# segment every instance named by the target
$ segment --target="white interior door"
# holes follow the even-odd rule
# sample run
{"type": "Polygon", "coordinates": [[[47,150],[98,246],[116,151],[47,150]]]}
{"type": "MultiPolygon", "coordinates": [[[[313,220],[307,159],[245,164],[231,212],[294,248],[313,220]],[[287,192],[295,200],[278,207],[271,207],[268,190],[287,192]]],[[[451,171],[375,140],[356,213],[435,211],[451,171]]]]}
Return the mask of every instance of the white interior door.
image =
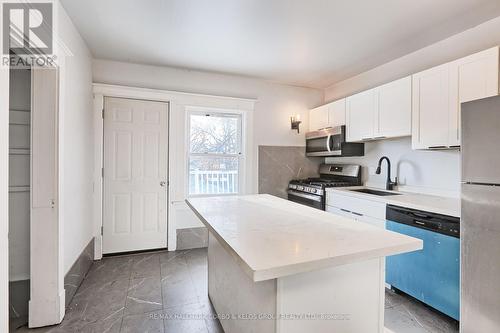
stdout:
{"type": "Polygon", "coordinates": [[[105,98],[104,109],[104,183],[103,228],[103,253],[113,253],[162,248],[167,247],[167,168],[168,146],[168,103],[120,98],[105,98]]]}
{"type": "Polygon", "coordinates": [[[62,321],[65,311],[64,272],[63,268],[62,229],[59,223],[59,163],[58,112],[59,100],[58,94],[59,80],[59,74],[57,68],[50,68],[32,67],[31,72],[31,199],[30,226],[30,290],[29,313],[29,327],[39,327],[57,324],[62,321]]]}

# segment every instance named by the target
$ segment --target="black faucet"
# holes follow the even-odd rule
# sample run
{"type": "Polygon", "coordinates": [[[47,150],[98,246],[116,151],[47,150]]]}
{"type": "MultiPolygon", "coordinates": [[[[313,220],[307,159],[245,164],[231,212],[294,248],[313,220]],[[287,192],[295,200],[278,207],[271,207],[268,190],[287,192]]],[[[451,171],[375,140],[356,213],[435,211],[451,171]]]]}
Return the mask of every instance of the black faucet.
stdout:
{"type": "Polygon", "coordinates": [[[397,178],[396,176],[394,183],[391,179],[391,163],[388,157],[384,156],[382,157],[381,157],[378,163],[378,166],[376,170],[376,174],[381,174],[381,165],[383,160],[386,160],[388,169],[387,171],[386,190],[393,190],[394,186],[398,185],[397,184],[397,178]]]}

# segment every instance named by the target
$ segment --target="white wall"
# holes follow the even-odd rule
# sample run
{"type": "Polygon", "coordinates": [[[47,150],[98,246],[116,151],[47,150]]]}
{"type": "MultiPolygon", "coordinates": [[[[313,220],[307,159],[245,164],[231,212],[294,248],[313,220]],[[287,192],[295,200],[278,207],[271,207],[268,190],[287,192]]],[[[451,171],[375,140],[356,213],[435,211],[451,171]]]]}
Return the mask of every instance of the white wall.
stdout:
{"type": "Polygon", "coordinates": [[[327,163],[355,163],[363,166],[363,180],[367,185],[377,187],[384,188],[387,175],[387,166],[385,161],[383,162],[381,176],[374,173],[379,161],[380,157],[387,156],[391,161],[391,176],[393,180],[396,175],[401,185],[408,190],[433,194],[452,196],[457,196],[460,189],[460,153],[457,151],[419,151],[411,149],[411,138],[408,137],[376,142],[371,142],[365,143],[365,157],[326,158],[327,163]]]}
{"type": "Polygon", "coordinates": [[[325,101],[332,101],[375,86],[433,67],[500,44],[500,16],[482,24],[417,51],[338,83],[325,89],[325,101]]]}
{"type": "Polygon", "coordinates": [[[171,68],[133,64],[103,60],[93,60],[93,76],[94,82],[187,92],[223,96],[254,98],[258,100],[255,107],[254,119],[255,145],[280,145],[303,146],[305,142],[304,133],[308,126],[308,110],[322,103],[324,94],[319,90],[282,85],[245,77],[171,68]],[[298,134],[290,129],[290,116],[298,113],[305,122],[300,126],[303,130],[298,134]]]}
{"type": "Polygon", "coordinates": [[[92,114],[93,106],[92,83],[92,56],[85,43],[62,7],[59,5],[57,36],[64,43],[64,47],[60,47],[58,62],[60,69],[60,110],[59,121],[60,135],[59,140],[60,148],[59,152],[60,180],[60,219],[63,230],[64,275],[71,267],[93,236],[92,212],[93,206],[93,190],[92,186],[93,178],[93,119],[92,114]]]}

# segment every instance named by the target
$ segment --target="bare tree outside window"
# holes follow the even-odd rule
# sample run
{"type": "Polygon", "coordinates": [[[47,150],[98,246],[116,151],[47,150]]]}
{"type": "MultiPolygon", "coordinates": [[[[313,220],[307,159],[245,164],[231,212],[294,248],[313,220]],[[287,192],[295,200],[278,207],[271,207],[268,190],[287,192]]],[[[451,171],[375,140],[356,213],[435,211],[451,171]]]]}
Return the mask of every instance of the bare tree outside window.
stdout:
{"type": "Polygon", "coordinates": [[[190,114],[190,147],[189,170],[189,195],[226,194],[231,194],[238,193],[238,178],[239,162],[241,146],[241,116],[230,114],[190,114]]]}

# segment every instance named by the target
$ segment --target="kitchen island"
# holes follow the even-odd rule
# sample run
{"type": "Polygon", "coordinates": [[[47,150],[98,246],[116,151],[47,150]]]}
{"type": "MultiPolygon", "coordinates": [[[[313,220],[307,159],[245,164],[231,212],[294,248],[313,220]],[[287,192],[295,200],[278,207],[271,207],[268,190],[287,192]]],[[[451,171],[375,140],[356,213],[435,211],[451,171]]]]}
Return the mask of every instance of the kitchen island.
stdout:
{"type": "Polygon", "coordinates": [[[305,332],[384,333],[385,256],[420,250],[423,245],[420,240],[356,222],[349,219],[268,195],[250,195],[187,199],[187,203],[209,230],[208,263],[208,288],[209,296],[226,333],[271,332],[285,333],[305,332]]]}

